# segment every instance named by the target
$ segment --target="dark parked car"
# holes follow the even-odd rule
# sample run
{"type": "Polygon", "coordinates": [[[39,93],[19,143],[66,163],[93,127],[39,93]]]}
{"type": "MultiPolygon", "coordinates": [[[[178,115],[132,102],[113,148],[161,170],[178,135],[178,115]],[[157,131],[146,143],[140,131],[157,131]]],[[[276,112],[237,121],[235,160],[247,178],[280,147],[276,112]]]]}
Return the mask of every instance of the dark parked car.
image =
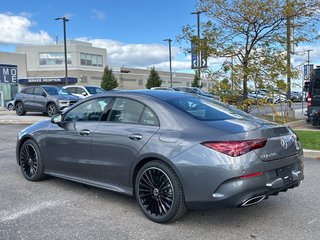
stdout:
{"type": "Polygon", "coordinates": [[[67,107],[72,105],[77,102],[81,98],[74,96],[63,88],[56,86],[33,86],[31,87],[27,87],[21,90],[16,96],[14,100],[14,105],[16,110],[16,114],[20,116],[25,115],[27,111],[34,112],[41,112],[45,113],[50,117],[60,112],[67,107]]]}
{"type": "Polygon", "coordinates": [[[290,96],[291,101],[296,102],[301,102],[303,97],[302,98],[302,93],[297,91],[292,91],[291,94],[291,98],[290,96]]]}
{"type": "Polygon", "coordinates": [[[184,93],[164,91],[118,91],[89,97],[71,107],[62,113],[51,118],[28,127],[20,132],[16,147],[17,161],[25,178],[31,181],[36,181],[50,175],[135,196],[142,211],[151,220],[162,223],[175,220],[182,216],[188,208],[227,207],[244,207],[256,204],[270,196],[297,186],[303,178],[303,156],[300,144],[295,134],[289,127],[277,125],[261,120],[215,100],[210,101],[184,93]]]}
{"type": "Polygon", "coordinates": [[[310,82],[306,82],[305,85],[304,90],[308,93],[307,98],[307,115],[308,121],[313,122],[311,123],[315,126],[319,126],[320,124],[320,119],[318,119],[318,115],[320,118],[320,113],[319,115],[320,109],[320,67],[314,69],[311,75],[311,77],[310,82]]]}

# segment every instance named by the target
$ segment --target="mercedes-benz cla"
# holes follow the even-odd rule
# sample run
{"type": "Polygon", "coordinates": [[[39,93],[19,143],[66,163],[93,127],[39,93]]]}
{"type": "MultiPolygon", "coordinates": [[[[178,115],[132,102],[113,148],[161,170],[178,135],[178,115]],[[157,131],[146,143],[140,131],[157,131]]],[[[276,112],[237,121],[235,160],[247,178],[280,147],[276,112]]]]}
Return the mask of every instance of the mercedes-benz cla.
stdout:
{"type": "Polygon", "coordinates": [[[145,215],[152,220],[161,223],[175,220],[182,216],[188,208],[227,207],[243,207],[256,204],[270,196],[297,186],[303,178],[303,157],[301,147],[296,135],[290,128],[261,120],[215,100],[208,100],[185,93],[164,91],[118,91],[89,97],[72,106],[63,113],[28,127],[20,132],[16,146],[17,161],[25,178],[31,181],[37,181],[49,175],[103,188],[136,197],[138,204],[145,215]]]}

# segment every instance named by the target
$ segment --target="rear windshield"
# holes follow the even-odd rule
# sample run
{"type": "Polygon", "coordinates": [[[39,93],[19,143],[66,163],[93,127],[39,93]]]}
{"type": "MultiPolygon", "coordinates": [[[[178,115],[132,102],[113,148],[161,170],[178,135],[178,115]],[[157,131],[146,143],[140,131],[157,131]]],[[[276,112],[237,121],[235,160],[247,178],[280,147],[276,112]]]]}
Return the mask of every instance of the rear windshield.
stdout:
{"type": "Polygon", "coordinates": [[[226,120],[229,119],[255,119],[252,116],[231,106],[222,103],[218,101],[194,97],[182,97],[180,98],[170,99],[166,101],[171,105],[187,113],[195,118],[199,120],[206,121],[226,120]]]}

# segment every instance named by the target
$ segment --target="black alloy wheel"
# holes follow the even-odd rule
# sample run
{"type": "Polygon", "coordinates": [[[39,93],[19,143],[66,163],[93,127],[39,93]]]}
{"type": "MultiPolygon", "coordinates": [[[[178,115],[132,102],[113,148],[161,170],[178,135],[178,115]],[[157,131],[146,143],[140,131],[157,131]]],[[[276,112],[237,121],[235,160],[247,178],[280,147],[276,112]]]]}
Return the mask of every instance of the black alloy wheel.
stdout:
{"type": "Polygon", "coordinates": [[[20,161],[20,166],[23,174],[26,179],[32,181],[37,181],[43,179],[45,176],[43,169],[43,166],[41,158],[39,149],[36,143],[32,140],[26,140],[28,141],[24,142],[20,149],[19,159],[20,161]]]}
{"type": "Polygon", "coordinates": [[[49,117],[51,117],[57,114],[57,106],[55,104],[51,103],[47,106],[47,113],[49,117]]]}
{"type": "Polygon", "coordinates": [[[25,115],[26,113],[26,112],[22,103],[20,102],[17,103],[15,109],[16,107],[16,114],[19,116],[25,115]]]}
{"type": "Polygon", "coordinates": [[[141,209],[148,218],[156,222],[163,223],[175,220],[183,216],[186,211],[183,192],[181,184],[178,178],[172,169],[166,164],[160,161],[153,161],[144,165],[139,172],[136,179],[135,189],[136,197],[141,209]]]}

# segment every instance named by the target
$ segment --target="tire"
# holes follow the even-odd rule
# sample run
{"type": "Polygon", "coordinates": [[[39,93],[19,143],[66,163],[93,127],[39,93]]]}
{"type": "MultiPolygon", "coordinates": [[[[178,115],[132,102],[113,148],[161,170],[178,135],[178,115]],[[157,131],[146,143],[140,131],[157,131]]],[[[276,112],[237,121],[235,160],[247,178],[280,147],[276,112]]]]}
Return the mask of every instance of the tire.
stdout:
{"type": "Polygon", "coordinates": [[[50,118],[51,117],[57,114],[58,110],[56,105],[54,103],[50,103],[49,105],[48,103],[47,110],[47,114],[50,118]]]}
{"type": "Polygon", "coordinates": [[[143,213],[152,221],[160,223],[164,223],[177,220],[184,215],[187,210],[185,203],[183,189],[179,180],[172,168],[165,163],[157,160],[146,163],[139,171],[135,181],[135,193],[137,201],[143,213]]]}
{"type": "Polygon", "coordinates": [[[14,108],[13,104],[8,104],[8,109],[9,111],[13,111],[14,109],[14,108]]]}
{"type": "Polygon", "coordinates": [[[26,112],[24,106],[22,102],[18,102],[17,104],[16,102],[15,110],[16,108],[16,113],[18,116],[22,116],[26,114],[26,112]]]}
{"type": "Polygon", "coordinates": [[[23,143],[20,149],[19,154],[19,161],[22,173],[25,178],[30,181],[38,181],[44,179],[45,177],[43,164],[40,153],[39,148],[36,143],[36,142],[30,139],[23,143]]]}

